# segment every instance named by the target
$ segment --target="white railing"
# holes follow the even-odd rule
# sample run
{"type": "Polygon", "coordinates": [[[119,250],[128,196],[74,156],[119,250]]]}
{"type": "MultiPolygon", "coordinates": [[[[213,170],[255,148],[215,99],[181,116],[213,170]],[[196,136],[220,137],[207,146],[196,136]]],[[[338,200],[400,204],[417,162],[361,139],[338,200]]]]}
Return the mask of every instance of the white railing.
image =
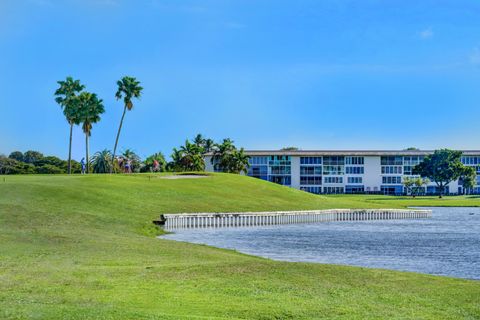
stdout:
{"type": "Polygon", "coordinates": [[[164,214],[162,217],[167,230],[186,228],[208,228],[231,227],[241,227],[288,224],[341,221],[358,221],[381,220],[412,219],[418,219],[429,218],[433,215],[431,210],[395,209],[333,209],[329,210],[297,211],[261,212],[221,213],[204,213],[164,214]]]}

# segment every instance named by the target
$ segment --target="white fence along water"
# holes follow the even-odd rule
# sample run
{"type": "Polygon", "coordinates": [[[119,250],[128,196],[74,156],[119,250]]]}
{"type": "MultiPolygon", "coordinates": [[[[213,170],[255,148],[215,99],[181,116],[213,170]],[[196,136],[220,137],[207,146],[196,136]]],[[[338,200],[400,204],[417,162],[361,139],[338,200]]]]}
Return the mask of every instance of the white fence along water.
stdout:
{"type": "Polygon", "coordinates": [[[306,223],[340,221],[357,221],[380,220],[413,219],[431,218],[432,210],[394,209],[332,209],[330,210],[292,211],[262,212],[220,213],[195,213],[173,214],[165,214],[162,216],[165,224],[165,229],[169,230],[185,228],[208,228],[231,227],[240,227],[306,223]]]}

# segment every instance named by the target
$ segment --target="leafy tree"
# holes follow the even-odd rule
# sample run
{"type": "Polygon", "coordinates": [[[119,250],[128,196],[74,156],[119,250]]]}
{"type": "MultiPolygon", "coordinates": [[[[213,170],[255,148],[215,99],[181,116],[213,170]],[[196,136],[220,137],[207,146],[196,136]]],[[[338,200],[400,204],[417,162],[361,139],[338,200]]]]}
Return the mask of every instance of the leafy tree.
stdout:
{"type": "Polygon", "coordinates": [[[37,166],[41,166],[47,164],[61,168],[64,168],[66,171],[68,168],[68,162],[59,158],[55,156],[46,156],[34,162],[34,165],[37,166]]]}
{"type": "Polygon", "coordinates": [[[61,174],[66,172],[62,169],[56,166],[48,164],[43,164],[45,165],[37,166],[36,169],[36,173],[41,174],[61,174]]]}
{"type": "Polygon", "coordinates": [[[463,170],[462,174],[460,178],[460,183],[461,183],[463,187],[464,193],[468,193],[471,189],[475,187],[476,183],[476,171],[474,167],[466,166],[465,166],[463,170]]]}
{"type": "Polygon", "coordinates": [[[44,157],[42,153],[36,151],[28,150],[30,151],[25,152],[23,156],[23,160],[24,162],[32,164],[40,160],[44,157]]]}
{"type": "Polygon", "coordinates": [[[441,198],[444,193],[445,187],[451,182],[458,179],[464,172],[465,167],[461,162],[461,158],[462,152],[446,149],[442,149],[440,150],[436,150],[432,155],[427,155],[421,163],[414,167],[413,173],[425,178],[427,178],[436,183],[439,191],[439,197],[441,198]]]}
{"type": "Polygon", "coordinates": [[[123,98],[124,104],[124,108],[119,127],[116,138],[111,161],[113,162],[115,158],[117,146],[123,123],[126,112],[132,110],[133,106],[132,98],[140,98],[142,93],[143,88],[140,86],[140,82],[133,77],[126,76],[117,82],[118,89],[114,97],[118,100],[123,98]]]}
{"type": "Polygon", "coordinates": [[[13,151],[15,152],[10,153],[9,158],[12,159],[19,161],[24,162],[24,157],[22,152],[18,151],[13,151]]]}
{"type": "Polygon", "coordinates": [[[112,167],[111,169],[112,164],[111,159],[112,154],[110,150],[106,149],[104,149],[104,150],[96,152],[93,156],[91,161],[92,171],[95,173],[107,173],[111,172],[112,167]]]}
{"type": "Polygon", "coordinates": [[[145,159],[144,164],[141,171],[144,172],[148,172],[153,171],[154,167],[154,160],[158,161],[159,165],[159,171],[162,172],[166,170],[166,166],[167,164],[164,155],[160,152],[158,152],[151,155],[145,159]]]}
{"type": "Polygon", "coordinates": [[[67,77],[65,81],[60,81],[56,82],[61,86],[55,91],[54,95],[56,96],[55,101],[60,105],[63,110],[64,115],[66,119],[70,126],[69,143],[68,168],[68,173],[71,174],[71,151],[73,130],[73,126],[81,123],[80,116],[75,100],[78,92],[79,93],[86,87],[80,83],[80,80],[75,80],[71,77],[67,77]]]}
{"type": "Polygon", "coordinates": [[[419,195],[426,185],[428,185],[429,181],[428,179],[419,177],[404,177],[403,182],[404,187],[406,188],[408,193],[414,198],[418,195],[419,195]]]}
{"type": "Polygon", "coordinates": [[[86,92],[82,92],[78,97],[76,102],[78,106],[81,117],[82,129],[85,134],[86,148],[86,172],[89,173],[89,137],[91,136],[91,132],[93,124],[99,122],[101,118],[100,115],[105,112],[103,101],[97,97],[97,95],[92,93],[86,92]]]}
{"type": "Polygon", "coordinates": [[[76,161],[72,159],[71,164],[71,172],[74,173],[81,173],[81,166],[80,162],[76,161]]]}
{"type": "Polygon", "coordinates": [[[289,147],[284,147],[280,150],[283,151],[297,151],[300,149],[297,147],[291,146],[289,147]]]}
{"type": "Polygon", "coordinates": [[[0,155],[0,174],[30,174],[35,173],[35,168],[32,164],[23,162],[10,158],[0,155]]]}
{"type": "Polygon", "coordinates": [[[418,151],[421,150],[415,147],[409,147],[403,150],[408,151],[418,151]]]}

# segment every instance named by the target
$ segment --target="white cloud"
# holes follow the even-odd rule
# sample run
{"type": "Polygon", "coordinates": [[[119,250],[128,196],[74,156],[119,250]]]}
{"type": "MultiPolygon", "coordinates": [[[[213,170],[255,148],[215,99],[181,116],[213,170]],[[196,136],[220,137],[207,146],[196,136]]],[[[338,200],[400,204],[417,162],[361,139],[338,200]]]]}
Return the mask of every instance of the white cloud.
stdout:
{"type": "Polygon", "coordinates": [[[428,28],[423,30],[418,33],[418,36],[422,39],[429,39],[433,37],[434,33],[431,27],[428,28]]]}

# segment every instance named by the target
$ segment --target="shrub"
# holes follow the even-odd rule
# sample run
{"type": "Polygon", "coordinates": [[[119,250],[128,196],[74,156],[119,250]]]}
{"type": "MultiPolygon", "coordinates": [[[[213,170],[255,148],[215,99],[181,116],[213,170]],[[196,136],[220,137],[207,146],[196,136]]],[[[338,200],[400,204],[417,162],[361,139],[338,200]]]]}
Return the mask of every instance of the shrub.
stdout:
{"type": "Polygon", "coordinates": [[[65,173],[67,172],[63,169],[53,165],[48,164],[44,164],[44,165],[36,167],[36,172],[40,174],[60,174],[65,173]]]}

